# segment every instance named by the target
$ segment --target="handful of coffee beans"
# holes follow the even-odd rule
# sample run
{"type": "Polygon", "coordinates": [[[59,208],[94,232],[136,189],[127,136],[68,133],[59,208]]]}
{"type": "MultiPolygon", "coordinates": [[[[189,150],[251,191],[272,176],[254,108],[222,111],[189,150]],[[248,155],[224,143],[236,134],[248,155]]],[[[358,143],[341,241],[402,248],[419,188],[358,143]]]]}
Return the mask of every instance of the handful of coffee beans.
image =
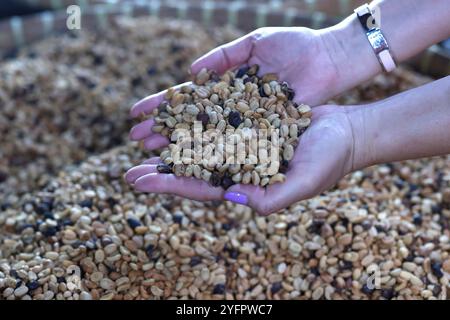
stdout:
{"type": "Polygon", "coordinates": [[[221,77],[211,70],[203,69],[197,74],[193,82],[176,89],[172,88],[167,91],[164,102],[154,111],[155,124],[151,130],[169,138],[171,142],[160,154],[162,162],[156,167],[160,173],[173,173],[178,176],[193,177],[207,181],[213,186],[227,188],[236,183],[264,186],[285,181],[285,174],[301,135],[311,123],[312,110],[308,105],[292,102],[295,94],[286,82],[279,82],[276,74],[270,73],[258,77],[258,64],[224,73],[221,77]]]}

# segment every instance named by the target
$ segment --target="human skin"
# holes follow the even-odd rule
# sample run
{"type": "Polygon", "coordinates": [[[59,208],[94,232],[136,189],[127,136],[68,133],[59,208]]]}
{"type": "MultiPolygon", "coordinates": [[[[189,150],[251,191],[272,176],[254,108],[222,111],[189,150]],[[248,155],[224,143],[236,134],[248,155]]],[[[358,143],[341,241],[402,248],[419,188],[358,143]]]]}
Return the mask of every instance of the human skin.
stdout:
{"type": "MultiPolygon", "coordinates": [[[[126,178],[138,191],[164,193],[171,193],[197,200],[208,200],[225,199],[249,205],[261,214],[268,214],[283,208],[294,202],[311,197],[329,188],[347,173],[373,164],[449,153],[449,77],[432,84],[367,106],[318,106],[313,109],[312,124],[302,136],[294,158],[290,163],[286,182],[263,188],[247,185],[234,185],[225,192],[222,188],[215,188],[200,180],[156,173],[156,164],[160,159],[154,158],[128,171],[126,178]],[[430,141],[420,143],[426,136],[430,141]]],[[[336,26],[318,31],[302,28],[267,28],[259,29],[237,40],[213,50],[193,63],[191,70],[194,74],[204,67],[220,72],[247,63],[260,65],[260,73],[276,72],[283,81],[289,82],[296,92],[295,100],[316,106],[372,77],[381,72],[381,67],[368,42],[359,23],[354,15],[336,26]]],[[[382,13],[382,28],[397,62],[407,59],[432,44],[450,36],[450,11],[445,0],[425,1],[400,0],[396,1],[377,1],[382,13]]],[[[143,140],[146,148],[155,149],[169,144],[167,138],[150,132],[154,121],[150,118],[131,129],[130,136],[132,140],[143,140]]],[[[137,103],[131,110],[131,115],[135,117],[143,113],[148,114],[163,101],[164,92],[148,97],[137,103]]]]}

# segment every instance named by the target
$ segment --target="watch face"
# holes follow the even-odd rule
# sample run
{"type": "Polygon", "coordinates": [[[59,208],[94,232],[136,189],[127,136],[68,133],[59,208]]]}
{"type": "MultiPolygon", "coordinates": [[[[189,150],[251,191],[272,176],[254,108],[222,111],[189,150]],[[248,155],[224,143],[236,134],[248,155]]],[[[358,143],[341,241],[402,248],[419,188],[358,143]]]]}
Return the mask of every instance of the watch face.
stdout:
{"type": "Polygon", "coordinates": [[[367,33],[368,39],[377,54],[382,51],[389,48],[386,41],[383,35],[379,29],[373,29],[367,33]]]}

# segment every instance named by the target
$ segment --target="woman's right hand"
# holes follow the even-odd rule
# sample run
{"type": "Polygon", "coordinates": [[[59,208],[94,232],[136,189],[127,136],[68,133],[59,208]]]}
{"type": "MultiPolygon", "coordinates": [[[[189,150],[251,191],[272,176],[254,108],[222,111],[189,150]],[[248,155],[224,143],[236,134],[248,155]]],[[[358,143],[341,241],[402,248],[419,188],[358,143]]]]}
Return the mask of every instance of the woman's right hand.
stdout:
{"type": "MultiPolygon", "coordinates": [[[[360,75],[354,73],[363,71],[353,68],[347,68],[348,60],[347,51],[339,49],[340,38],[346,36],[347,28],[337,26],[328,29],[316,30],[299,27],[270,27],[258,29],[236,40],[218,47],[196,60],[191,67],[191,73],[196,74],[203,68],[214,70],[220,74],[245,64],[252,65],[257,63],[260,67],[258,74],[276,73],[280,80],[288,82],[295,92],[294,101],[314,106],[322,104],[334,96],[355,85],[360,75]]],[[[148,114],[163,101],[164,91],[137,102],[131,111],[131,116],[136,117],[143,114],[148,114]]],[[[363,43],[364,47],[369,47],[367,43],[363,43]]],[[[369,64],[365,63],[366,72],[369,64]]],[[[377,64],[376,58],[371,56],[377,64]]]]}
{"type": "MultiPolygon", "coordinates": [[[[342,39],[347,38],[351,32],[351,25],[345,26],[338,25],[331,28],[319,30],[296,27],[271,27],[258,29],[236,40],[218,47],[196,60],[191,67],[192,74],[196,74],[203,68],[214,70],[219,74],[245,64],[252,65],[257,63],[260,67],[258,74],[276,73],[281,81],[286,81],[295,92],[294,101],[308,104],[312,106],[320,105],[335,96],[363,81],[367,75],[379,71],[380,67],[362,32],[359,37],[353,39],[355,45],[367,49],[358,51],[358,59],[368,60],[363,64],[355,64],[353,68],[348,67],[354,63],[356,58],[350,56],[354,51],[340,50],[339,46],[342,39]]],[[[145,148],[150,150],[159,148],[169,144],[167,139],[150,131],[154,121],[150,119],[137,125],[131,130],[130,139],[138,141],[143,139],[145,148]]],[[[131,108],[131,117],[137,117],[143,114],[148,115],[163,101],[165,91],[144,98],[131,108]]]]}

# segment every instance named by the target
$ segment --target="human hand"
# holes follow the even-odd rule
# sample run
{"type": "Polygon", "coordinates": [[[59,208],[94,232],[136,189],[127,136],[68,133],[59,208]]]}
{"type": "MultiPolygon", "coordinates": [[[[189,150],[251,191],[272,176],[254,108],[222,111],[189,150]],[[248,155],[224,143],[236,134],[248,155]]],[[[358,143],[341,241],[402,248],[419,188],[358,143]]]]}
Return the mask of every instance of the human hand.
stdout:
{"type": "MultiPolygon", "coordinates": [[[[159,174],[156,169],[159,158],[151,159],[142,165],[131,169],[126,175],[127,181],[140,191],[164,193],[172,193],[192,199],[205,201],[225,198],[237,202],[248,204],[264,215],[282,208],[296,201],[310,197],[332,185],[350,169],[348,154],[351,149],[352,134],[343,108],[328,106],[314,109],[313,124],[302,137],[295,158],[291,161],[286,183],[271,186],[265,189],[246,185],[235,185],[225,192],[222,188],[213,188],[204,181],[177,177],[173,175],[159,174]]],[[[259,64],[259,74],[276,73],[281,80],[288,82],[295,92],[294,101],[315,105],[337,94],[342,88],[343,81],[339,63],[333,60],[333,37],[331,31],[315,31],[304,28],[263,28],[213,50],[194,62],[191,69],[192,73],[196,74],[203,68],[211,69],[220,73],[243,64],[259,64]]],[[[156,149],[168,145],[168,139],[151,131],[154,119],[149,119],[135,126],[131,131],[130,136],[132,140],[143,140],[146,149],[156,149]]],[[[130,111],[133,117],[143,114],[150,114],[164,99],[164,91],[139,101],[130,111]]]]}
{"type": "MultiPolygon", "coordinates": [[[[290,87],[294,89],[295,93],[294,101],[308,104],[313,106],[325,102],[335,95],[341,93],[340,85],[343,81],[339,67],[341,63],[336,60],[335,47],[335,38],[332,29],[316,30],[298,27],[269,27],[258,29],[236,40],[218,47],[196,60],[191,67],[191,74],[197,74],[203,67],[221,74],[228,70],[246,64],[250,65],[259,64],[259,74],[276,73],[280,79],[289,83],[290,87]]],[[[131,116],[136,117],[143,113],[148,114],[162,101],[163,94],[159,93],[148,97],[137,103],[131,110],[131,116]]],[[[346,78],[353,78],[348,69],[346,78]]]]}
{"type": "Polygon", "coordinates": [[[354,137],[350,121],[353,108],[328,105],[314,108],[311,126],[305,132],[301,137],[293,159],[290,162],[285,182],[271,185],[265,188],[249,185],[234,185],[225,191],[219,187],[212,187],[205,181],[192,178],[178,177],[172,174],[159,174],[155,166],[161,161],[158,157],[149,159],[142,164],[129,170],[125,177],[128,182],[133,185],[136,190],[144,192],[169,193],[200,201],[221,200],[225,199],[250,206],[262,215],[266,215],[286,207],[297,201],[311,197],[327,189],[334,184],[343,176],[353,169],[353,155],[354,137]]]}
{"type": "MultiPolygon", "coordinates": [[[[341,27],[336,29],[330,28],[317,31],[305,28],[296,28],[271,27],[258,29],[234,41],[216,48],[195,61],[191,67],[191,73],[196,74],[203,68],[214,70],[220,74],[230,69],[246,64],[250,65],[259,64],[259,74],[276,73],[281,80],[288,82],[295,92],[294,101],[314,106],[324,102],[351,86],[356,77],[352,74],[352,70],[360,75],[361,71],[354,68],[347,68],[345,62],[347,57],[339,53],[337,41],[346,29],[341,27]]],[[[130,136],[131,140],[143,140],[146,149],[156,149],[167,145],[169,141],[160,135],[152,132],[151,128],[154,123],[153,119],[149,119],[135,126],[131,131],[130,136]]],[[[143,114],[148,115],[163,101],[165,91],[144,98],[131,108],[131,116],[135,118],[143,114]]],[[[364,68],[368,68],[367,63],[364,68]]]]}

